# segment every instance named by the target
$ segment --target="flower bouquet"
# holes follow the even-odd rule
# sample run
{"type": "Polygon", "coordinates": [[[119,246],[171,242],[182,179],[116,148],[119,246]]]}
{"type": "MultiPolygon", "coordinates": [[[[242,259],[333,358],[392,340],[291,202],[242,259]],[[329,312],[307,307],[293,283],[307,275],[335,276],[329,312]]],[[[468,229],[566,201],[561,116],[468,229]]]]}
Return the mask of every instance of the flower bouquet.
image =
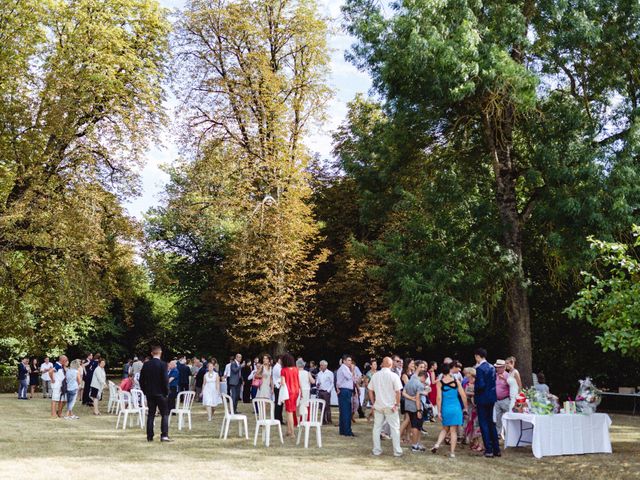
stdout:
{"type": "Polygon", "coordinates": [[[576,406],[578,411],[582,413],[589,414],[595,413],[598,405],[599,405],[602,399],[601,391],[594,386],[589,376],[584,379],[579,381],[580,384],[576,398],[576,406]]]}
{"type": "Polygon", "coordinates": [[[518,413],[528,413],[527,399],[525,394],[521,391],[516,398],[515,404],[513,408],[513,412],[518,413]]]}
{"type": "Polygon", "coordinates": [[[550,400],[547,395],[537,390],[533,387],[523,390],[528,402],[529,406],[529,412],[533,414],[540,415],[549,415],[553,413],[554,409],[554,405],[550,400]]]}

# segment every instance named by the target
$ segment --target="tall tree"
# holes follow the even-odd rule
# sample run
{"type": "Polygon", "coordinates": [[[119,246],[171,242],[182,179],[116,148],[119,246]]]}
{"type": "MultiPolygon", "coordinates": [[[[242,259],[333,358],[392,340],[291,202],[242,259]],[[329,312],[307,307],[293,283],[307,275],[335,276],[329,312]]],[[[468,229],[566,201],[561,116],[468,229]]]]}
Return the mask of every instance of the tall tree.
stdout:
{"type": "Polygon", "coordinates": [[[327,27],[314,2],[306,0],[194,0],[189,2],[178,25],[176,41],[180,87],[187,127],[187,143],[194,148],[193,162],[211,164],[208,192],[198,200],[200,216],[215,229],[229,227],[221,276],[227,279],[224,295],[218,296],[233,317],[228,332],[237,343],[267,346],[279,351],[305,331],[304,325],[309,318],[315,273],[326,254],[317,248],[319,233],[309,205],[310,188],[306,169],[310,157],[302,141],[313,119],[320,118],[329,93],[326,83],[328,57],[326,43],[327,27]]]}
{"type": "Polygon", "coordinates": [[[104,314],[117,288],[117,273],[133,261],[133,250],[129,243],[137,234],[134,225],[124,214],[118,200],[135,190],[134,166],[139,165],[146,144],[161,123],[162,82],[169,24],[155,0],[8,0],[0,4],[0,177],[0,333],[28,345],[64,346],[86,330],[90,318],[104,314]]]}
{"type": "MultiPolygon", "coordinates": [[[[620,228],[632,219],[637,190],[628,177],[620,176],[621,170],[637,175],[633,159],[637,153],[638,75],[640,8],[637,2],[599,0],[562,2],[450,0],[422,0],[400,1],[391,5],[392,15],[385,14],[373,0],[348,0],[345,9],[348,29],[357,39],[350,58],[371,74],[391,121],[404,123],[421,137],[423,157],[430,159],[430,172],[471,172],[478,180],[473,188],[484,198],[492,198],[491,211],[487,219],[497,228],[494,238],[499,241],[500,249],[495,256],[509,262],[501,283],[505,317],[511,351],[518,356],[525,381],[530,382],[532,363],[531,322],[529,300],[531,279],[527,271],[527,250],[543,235],[543,242],[563,237],[559,244],[567,246],[572,235],[562,231],[568,225],[581,224],[582,232],[609,227],[620,228]],[[603,219],[604,211],[615,204],[612,217],[603,219]],[[564,214],[567,225],[554,223],[564,214]],[[447,161],[436,166],[435,158],[447,161]],[[573,217],[566,215],[573,208],[573,217]]],[[[559,245],[548,244],[550,251],[559,245]]]]}

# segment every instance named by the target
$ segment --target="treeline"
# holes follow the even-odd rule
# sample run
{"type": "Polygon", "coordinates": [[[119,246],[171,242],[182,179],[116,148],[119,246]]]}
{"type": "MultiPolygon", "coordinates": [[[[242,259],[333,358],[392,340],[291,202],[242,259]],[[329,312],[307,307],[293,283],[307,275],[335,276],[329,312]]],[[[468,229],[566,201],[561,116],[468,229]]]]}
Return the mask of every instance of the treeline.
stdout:
{"type": "MultiPolygon", "coordinates": [[[[221,355],[237,349],[247,352],[295,350],[309,357],[333,360],[345,350],[362,357],[394,351],[437,360],[448,354],[469,361],[474,345],[483,344],[495,357],[515,354],[525,381],[541,369],[555,388],[571,390],[576,379],[587,374],[613,386],[637,380],[639,345],[635,310],[612,301],[605,311],[591,301],[623,290],[606,281],[617,276],[603,252],[590,247],[589,237],[631,243],[630,232],[639,215],[640,7],[632,2],[601,1],[572,5],[559,2],[421,1],[392,5],[383,13],[375,1],[347,0],[342,23],[355,40],[348,59],[372,76],[375,96],[355,98],[334,138],[334,159],[316,158],[303,139],[322,120],[329,97],[328,22],[310,0],[191,0],[172,22],[153,0],[73,0],[50,2],[14,0],[0,5],[0,314],[0,355],[93,350],[118,360],[160,340],[168,352],[221,355]],[[124,215],[120,202],[137,191],[135,167],[148,144],[167,122],[162,101],[169,84],[180,104],[170,124],[178,132],[182,154],[168,169],[170,177],[161,204],[151,209],[141,225],[124,215]],[[603,278],[595,294],[585,287],[583,269],[603,278]]],[[[637,280],[632,270],[622,280],[631,288],[637,280]]]]}

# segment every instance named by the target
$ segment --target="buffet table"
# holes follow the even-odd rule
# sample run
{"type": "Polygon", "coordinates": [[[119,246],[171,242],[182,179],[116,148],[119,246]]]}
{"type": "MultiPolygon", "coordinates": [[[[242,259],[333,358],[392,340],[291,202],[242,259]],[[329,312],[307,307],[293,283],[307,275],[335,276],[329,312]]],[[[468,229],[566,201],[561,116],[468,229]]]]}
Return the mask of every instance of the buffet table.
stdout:
{"type": "Polygon", "coordinates": [[[531,445],[533,454],[537,459],[546,456],[583,454],[592,453],[612,453],[609,431],[611,420],[607,414],[597,413],[589,415],[581,414],[565,414],[543,415],[513,413],[509,412],[503,415],[502,419],[505,429],[505,448],[531,445]]]}

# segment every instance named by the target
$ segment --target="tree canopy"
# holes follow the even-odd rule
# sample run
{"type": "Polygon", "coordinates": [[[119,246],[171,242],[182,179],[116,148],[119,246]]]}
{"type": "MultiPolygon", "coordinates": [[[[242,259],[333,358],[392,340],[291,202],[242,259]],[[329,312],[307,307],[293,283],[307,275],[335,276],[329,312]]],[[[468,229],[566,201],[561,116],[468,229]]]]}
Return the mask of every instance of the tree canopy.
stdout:
{"type": "Polygon", "coordinates": [[[333,157],[321,159],[305,142],[324,119],[330,92],[330,24],[313,0],[191,0],[172,17],[153,0],[5,0],[0,9],[0,357],[29,352],[101,350],[112,358],[140,352],[152,342],[161,342],[167,352],[223,355],[234,349],[278,353],[286,349],[329,360],[347,351],[358,356],[404,353],[429,358],[470,355],[473,346],[484,345],[497,357],[514,354],[526,384],[534,371],[546,370],[548,381],[565,386],[586,373],[606,382],[612,371],[622,377],[638,370],[619,366],[638,359],[636,239],[628,234],[639,221],[640,3],[626,0],[514,1],[445,0],[345,0],[342,23],[354,42],[346,58],[373,78],[372,92],[351,99],[345,119],[333,134],[333,157]],[[158,141],[170,125],[181,154],[164,167],[169,176],[160,201],[138,222],[127,216],[122,203],[139,192],[138,171],[149,145],[158,141]],[[165,92],[171,89],[177,107],[167,116],[165,92]],[[553,368],[561,357],[566,368],[553,368]]]}

